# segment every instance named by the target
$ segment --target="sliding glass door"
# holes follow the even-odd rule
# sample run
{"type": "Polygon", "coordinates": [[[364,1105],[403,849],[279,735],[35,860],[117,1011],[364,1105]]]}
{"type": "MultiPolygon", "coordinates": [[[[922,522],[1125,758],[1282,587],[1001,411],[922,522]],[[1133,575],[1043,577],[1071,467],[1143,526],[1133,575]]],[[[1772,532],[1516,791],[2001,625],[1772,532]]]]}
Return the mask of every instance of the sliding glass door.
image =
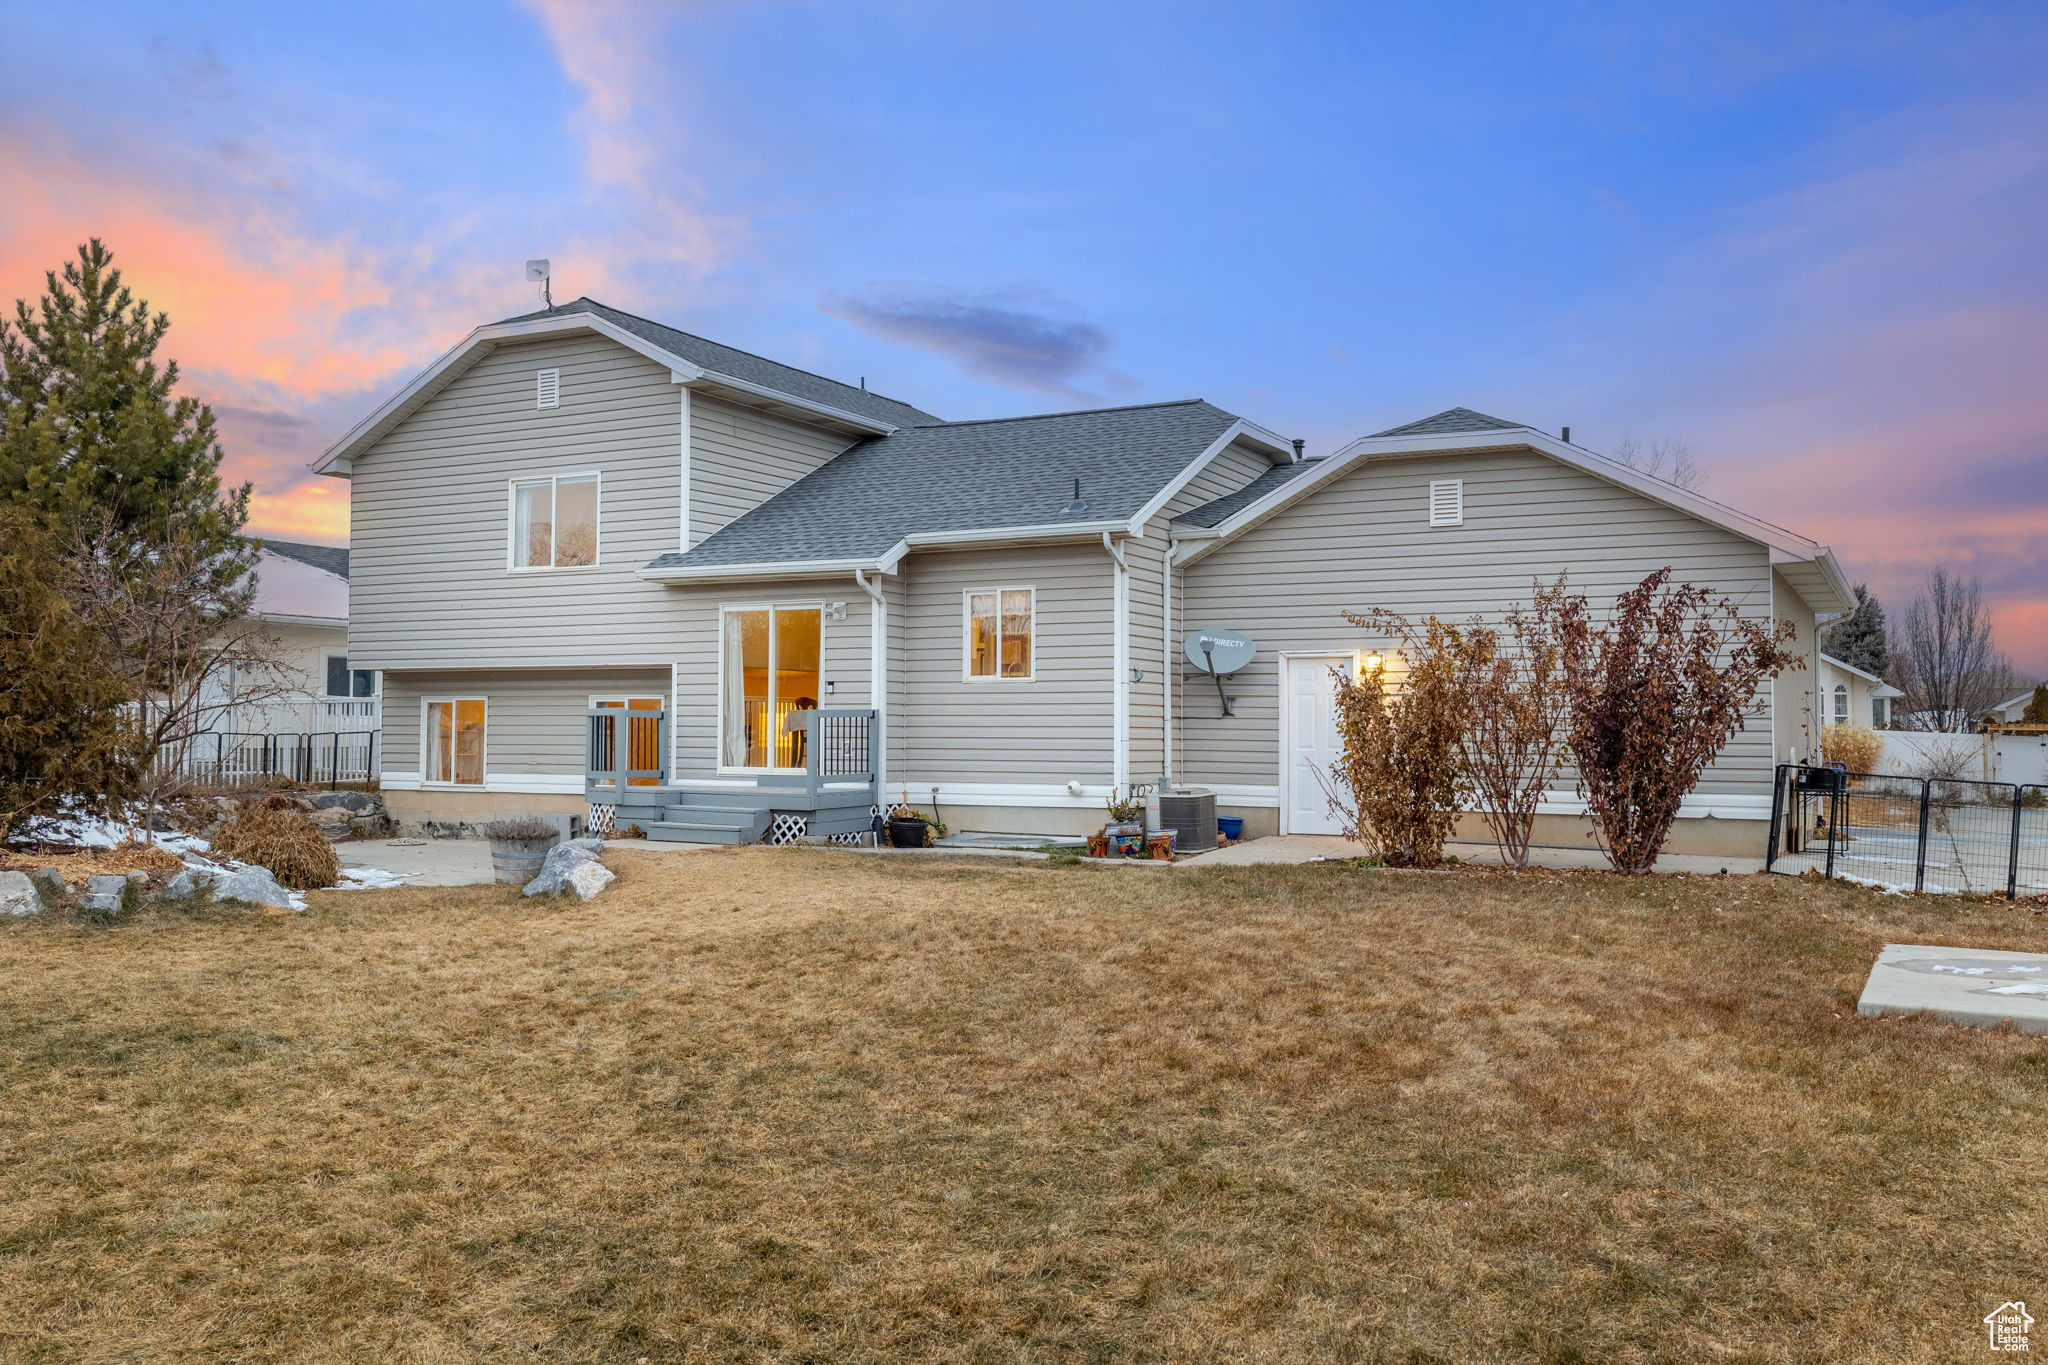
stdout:
{"type": "Polygon", "coordinates": [[[818,607],[725,608],[723,624],[723,704],[721,722],[721,763],[723,767],[747,769],[801,769],[805,764],[803,712],[819,706],[822,614],[818,607]]]}

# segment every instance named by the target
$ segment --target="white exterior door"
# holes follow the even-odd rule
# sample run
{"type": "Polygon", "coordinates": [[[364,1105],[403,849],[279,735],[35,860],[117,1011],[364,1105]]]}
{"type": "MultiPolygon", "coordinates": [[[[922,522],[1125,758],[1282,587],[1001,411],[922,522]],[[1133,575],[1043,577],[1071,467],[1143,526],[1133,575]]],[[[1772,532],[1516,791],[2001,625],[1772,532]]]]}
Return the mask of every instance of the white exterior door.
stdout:
{"type": "Polygon", "coordinates": [[[1325,784],[1340,753],[1335,714],[1333,668],[1349,670],[1351,654],[1320,656],[1292,656],[1284,659],[1282,710],[1283,752],[1281,832],[1296,834],[1342,834],[1341,824],[1331,811],[1325,784]]]}

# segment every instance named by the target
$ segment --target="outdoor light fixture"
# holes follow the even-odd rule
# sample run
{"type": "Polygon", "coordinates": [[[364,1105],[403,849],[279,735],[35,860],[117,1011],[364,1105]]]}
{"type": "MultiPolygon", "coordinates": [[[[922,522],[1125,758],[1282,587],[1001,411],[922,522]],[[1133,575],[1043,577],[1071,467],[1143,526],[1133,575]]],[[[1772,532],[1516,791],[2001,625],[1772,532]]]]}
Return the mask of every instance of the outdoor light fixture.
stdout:
{"type": "Polygon", "coordinates": [[[1364,669],[1372,673],[1380,673],[1384,667],[1384,657],[1378,653],[1369,653],[1364,655],[1361,662],[1364,669]]]}

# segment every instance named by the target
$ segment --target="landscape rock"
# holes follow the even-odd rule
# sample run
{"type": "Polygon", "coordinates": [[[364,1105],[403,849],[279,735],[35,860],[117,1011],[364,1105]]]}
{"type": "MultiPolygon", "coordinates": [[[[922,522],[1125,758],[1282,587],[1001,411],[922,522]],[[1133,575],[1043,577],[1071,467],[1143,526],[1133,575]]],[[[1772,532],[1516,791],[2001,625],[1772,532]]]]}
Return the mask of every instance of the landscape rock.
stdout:
{"type": "Polygon", "coordinates": [[[202,883],[192,870],[188,869],[175,874],[166,884],[160,893],[161,898],[168,901],[188,899],[197,893],[202,883]]]}
{"type": "Polygon", "coordinates": [[[128,881],[139,886],[146,885],[149,880],[149,874],[143,871],[135,870],[125,874],[128,881]]]}
{"type": "Polygon", "coordinates": [[[321,827],[346,826],[353,817],[353,813],[348,808],[340,806],[316,807],[308,815],[308,819],[314,824],[321,827]]]}
{"type": "Polygon", "coordinates": [[[127,889],[130,883],[126,876],[115,874],[103,874],[90,877],[87,883],[87,891],[81,904],[85,910],[108,913],[117,913],[125,909],[127,889]]]}
{"type": "Polygon", "coordinates": [[[351,819],[348,826],[350,833],[355,837],[365,839],[383,838],[390,831],[390,823],[387,816],[380,812],[355,816],[351,819]]]}
{"type": "Polygon", "coordinates": [[[586,850],[594,854],[600,853],[606,844],[602,838],[591,836],[586,836],[565,841],[569,846],[586,850]]]}
{"type": "Polygon", "coordinates": [[[349,791],[317,793],[310,799],[316,810],[340,809],[359,814],[379,809],[379,803],[377,799],[365,793],[349,791]]]}
{"type": "Polygon", "coordinates": [[[615,875],[598,860],[595,846],[602,848],[601,841],[584,839],[558,844],[548,851],[540,872],[524,889],[525,896],[556,895],[573,890],[582,900],[588,901],[613,880],[615,875]]]}
{"type": "Polygon", "coordinates": [[[0,914],[25,915],[39,913],[43,907],[36,881],[27,874],[17,871],[0,871],[0,914]]]}
{"type": "Polygon", "coordinates": [[[68,898],[74,889],[57,868],[47,867],[30,874],[44,896],[68,898]]]}
{"type": "Polygon", "coordinates": [[[218,877],[213,884],[214,895],[221,899],[237,900],[276,907],[292,908],[291,896],[276,880],[270,871],[261,867],[252,866],[233,871],[218,877]]]}

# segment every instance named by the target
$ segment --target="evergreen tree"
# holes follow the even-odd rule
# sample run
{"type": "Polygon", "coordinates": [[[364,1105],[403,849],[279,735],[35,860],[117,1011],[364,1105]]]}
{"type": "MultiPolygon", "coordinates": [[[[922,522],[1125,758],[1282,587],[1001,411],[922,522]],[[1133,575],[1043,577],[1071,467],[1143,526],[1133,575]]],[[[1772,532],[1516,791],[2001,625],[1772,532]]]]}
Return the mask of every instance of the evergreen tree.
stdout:
{"type": "Polygon", "coordinates": [[[1879,600],[1860,584],[1853,589],[1855,601],[1852,610],[1827,626],[1821,638],[1821,651],[1836,659],[1881,678],[1886,677],[1890,668],[1890,657],[1886,639],[1885,615],[1879,600]]]}
{"type": "Polygon", "coordinates": [[[2048,681],[2037,684],[2029,701],[2021,717],[2021,723],[2032,725],[2048,725],[2048,681]]]}
{"type": "Polygon", "coordinates": [[[140,752],[127,707],[128,688],[107,659],[104,637],[79,617],[72,604],[65,564],[50,537],[19,509],[0,505],[0,840],[18,821],[55,812],[68,800],[97,813],[134,788],[140,752]]]}
{"type": "Polygon", "coordinates": [[[177,393],[179,366],[155,360],[170,320],[132,297],[106,248],[95,237],[59,272],[46,272],[46,289],[36,308],[19,299],[12,322],[0,317],[0,499],[27,509],[66,555],[89,540],[120,559],[148,560],[148,547],[176,523],[204,543],[221,588],[240,580],[254,564],[256,549],[239,536],[247,515],[249,485],[223,492],[219,470],[222,454],[209,407],[177,393]]]}

